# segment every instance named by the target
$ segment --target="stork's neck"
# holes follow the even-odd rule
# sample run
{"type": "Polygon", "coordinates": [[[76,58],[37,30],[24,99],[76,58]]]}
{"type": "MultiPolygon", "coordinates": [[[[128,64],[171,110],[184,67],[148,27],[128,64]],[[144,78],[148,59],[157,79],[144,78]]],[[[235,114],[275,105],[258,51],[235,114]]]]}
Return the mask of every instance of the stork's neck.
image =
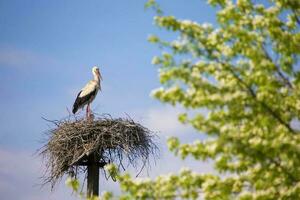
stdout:
{"type": "Polygon", "coordinates": [[[94,79],[99,85],[100,83],[100,79],[99,75],[95,74],[94,75],[94,79]]]}

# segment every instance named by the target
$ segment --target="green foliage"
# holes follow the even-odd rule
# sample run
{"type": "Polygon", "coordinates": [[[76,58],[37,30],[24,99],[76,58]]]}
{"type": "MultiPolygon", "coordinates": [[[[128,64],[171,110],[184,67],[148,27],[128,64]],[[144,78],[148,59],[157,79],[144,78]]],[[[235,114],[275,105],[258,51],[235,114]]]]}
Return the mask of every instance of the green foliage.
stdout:
{"type": "Polygon", "coordinates": [[[264,4],[259,4],[260,1],[242,0],[208,0],[209,5],[216,6],[218,26],[203,24],[187,20],[180,20],[173,16],[158,16],[154,18],[157,26],[179,34],[179,38],[173,41],[162,41],[156,36],[150,36],[149,41],[164,47],[167,51],[153,59],[153,64],[160,66],[159,74],[162,87],[153,92],[153,96],[163,102],[174,105],[179,104],[187,108],[197,111],[204,108],[209,112],[190,116],[186,113],[180,115],[179,120],[194,127],[197,131],[207,134],[207,139],[203,141],[196,141],[190,144],[181,144],[177,138],[169,138],[168,145],[170,150],[183,159],[190,156],[197,160],[213,159],[216,169],[221,175],[198,174],[187,169],[183,170],[177,174],[162,175],[153,180],[147,179],[133,179],[127,174],[122,176],[110,165],[111,170],[119,181],[123,192],[121,199],[193,199],[202,198],[212,200],[240,199],[244,200],[257,199],[261,200],[274,199],[300,199],[300,130],[291,125],[293,120],[299,122],[300,114],[300,80],[299,65],[300,43],[300,0],[271,0],[264,4]],[[227,173],[225,177],[221,174],[227,173]]]}
{"type": "Polygon", "coordinates": [[[146,9],[151,8],[156,12],[156,14],[160,15],[163,14],[163,13],[159,6],[155,0],[149,0],[145,3],[145,7],[146,9]]]}
{"type": "Polygon", "coordinates": [[[72,188],[73,191],[78,192],[79,188],[80,185],[78,180],[76,179],[74,179],[70,177],[68,177],[65,183],[68,187],[72,188]]]}
{"type": "Polygon", "coordinates": [[[195,199],[199,198],[210,199],[300,199],[300,135],[299,130],[291,125],[292,121],[300,120],[300,79],[299,66],[300,42],[300,1],[294,0],[271,0],[264,5],[250,0],[211,0],[207,2],[218,9],[217,15],[218,27],[214,27],[209,24],[201,24],[187,20],[180,20],[173,16],[155,16],[155,21],[158,26],[171,31],[179,33],[179,38],[173,41],[162,41],[156,36],[149,37],[149,41],[165,47],[168,51],[153,59],[153,64],[160,66],[159,74],[162,87],[153,92],[153,96],[163,102],[174,105],[179,104],[187,108],[197,110],[204,108],[209,111],[207,115],[200,114],[189,116],[186,112],[180,115],[179,120],[183,123],[192,125],[197,131],[208,134],[207,140],[182,145],[177,138],[170,138],[168,142],[169,149],[183,159],[190,156],[197,160],[214,159],[215,167],[220,173],[227,172],[226,176],[222,176],[195,173],[189,170],[183,170],[178,174],[162,175],[153,180],[147,179],[133,179],[128,175],[117,175],[123,192],[122,199],[195,199]]]}
{"type": "MultiPolygon", "coordinates": [[[[79,180],[75,178],[68,177],[66,180],[65,184],[72,189],[72,190],[80,199],[93,200],[100,200],[100,198],[96,196],[88,197],[87,199],[87,195],[84,193],[80,191],[79,192],[80,185],[79,180]]],[[[103,200],[107,200],[112,198],[112,194],[108,192],[105,192],[101,198],[103,200]]]]}

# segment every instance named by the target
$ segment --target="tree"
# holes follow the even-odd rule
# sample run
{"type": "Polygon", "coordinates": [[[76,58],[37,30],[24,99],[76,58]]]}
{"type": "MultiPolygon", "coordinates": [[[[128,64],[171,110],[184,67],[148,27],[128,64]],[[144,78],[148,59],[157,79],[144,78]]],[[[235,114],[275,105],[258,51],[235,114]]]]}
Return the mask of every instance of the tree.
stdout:
{"type": "MultiPolygon", "coordinates": [[[[128,175],[116,174],[124,192],[122,199],[194,199],[202,197],[206,199],[300,199],[300,131],[299,127],[300,109],[300,74],[299,70],[300,40],[300,0],[271,0],[260,4],[253,0],[208,0],[209,5],[216,6],[218,26],[177,19],[173,16],[157,15],[154,20],[158,26],[171,31],[179,33],[179,38],[173,41],[162,41],[159,37],[151,36],[148,41],[164,46],[165,51],[162,55],[153,59],[153,63],[160,66],[160,80],[163,87],[154,91],[153,96],[163,102],[182,105],[186,108],[198,111],[202,108],[208,109],[208,114],[199,113],[191,115],[187,112],[180,115],[179,120],[184,123],[192,125],[199,132],[206,133],[208,137],[205,141],[196,141],[190,144],[181,144],[177,138],[172,138],[168,141],[169,149],[177,155],[183,158],[190,156],[197,160],[213,159],[216,170],[220,172],[221,176],[209,174],[202,175],[188,170],[183,170],[179,174],[158,176],[155,180],[142,180],[136,181],[128,175]],[[221,175],[225,172],[226,176],[221,175]]],[[[107,168],[113,173],[117,173],[113,165],[107,168]]],[[[148,4],[156,4],[151,0],[148,4]]],[[[107,199],[111,196],[106,193],[107,199]]]]}

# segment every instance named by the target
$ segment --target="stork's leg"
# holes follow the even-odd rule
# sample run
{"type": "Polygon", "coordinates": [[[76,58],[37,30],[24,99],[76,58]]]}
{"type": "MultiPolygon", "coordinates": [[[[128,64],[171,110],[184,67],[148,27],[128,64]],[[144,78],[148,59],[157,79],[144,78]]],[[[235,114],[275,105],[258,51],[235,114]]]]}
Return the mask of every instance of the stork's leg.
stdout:
{"type": "Polygon", "coordinates": [[[88,120],[89,116],[89,104],[87,104],[86,111],[86,117],[88,120]]]}
{"type": "Polygon", "coordinates": [[[88,118],[90,118],[91,114],[90,103],[88,105],[88,118]]]}

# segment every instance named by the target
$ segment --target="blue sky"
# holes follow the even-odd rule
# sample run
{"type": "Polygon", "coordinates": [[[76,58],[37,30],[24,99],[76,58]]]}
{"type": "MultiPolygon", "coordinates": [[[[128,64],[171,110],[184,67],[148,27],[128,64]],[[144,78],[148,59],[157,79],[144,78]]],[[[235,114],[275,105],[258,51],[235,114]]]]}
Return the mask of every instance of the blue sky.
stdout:
{"type": "MultiPolygon", "coordinates": [[[[0,199],[28,200],[37,199],[76,199],[62,183],[55,192],[50,192],[49,188],[34,187],[39,181],[43,167],[40,159],[32,155],[41,145],[42,134],[48,128],[47,123],[40,118],[45,117],[49,119],[59,119],[68,115],[67,108],[71,108],[77,93],[86,82],[92,78],[91,69],[94,64],[99,66],[103,76],[102,91],[97,97],[92,106],[93,110],[98,113],[109,113],[115,117],[123,117],[127,114],[139,122],[157,132],[161,138],[159,142],[162,149],[162,157],[149,173],[152,177],[158,174],[175,171],[185,165],[205,170],[212,170],[208,164],[194,163],[188,160],[183,162],[169,154],[164,146],[165,138],[172,135],[178,136],[185,141],[190,141],[201,136],[188,127],[181,126],[176,120],[176,115],[181,109],[164,105],[149,96],[151,90],[159,87],[157,68],[151,65],[152,56],[159,55],[161,51],[158,47],[147,42],[147,37],[151,34],[155,34],[171,39],[175,36],[154,26],[153,19],[155,13],[150,10],[145,11],[144,6],[145,1],[137,0],[92,0],[88,1],[70,0],[63,1],[59,0],[45,1],[29,0],[25,1],[11,0],[0,0],[0,106],[1,110],[0,121],[1,128],[0,135],[0,199]],[[167,166],[162,164],[167,161],[167,166]],[[17,188],[20,192],[16,193],[17,188]]],[[[163,9],[167,15],[174,15],[179,18],[195,20],[201,23],[207,22],[215,23],[214,12],[203,0],[165,0],[160,2],[163,9]]],[[[103,188],[115,190],[116,186],[110,183],[102,182],[103,188]]]]}

